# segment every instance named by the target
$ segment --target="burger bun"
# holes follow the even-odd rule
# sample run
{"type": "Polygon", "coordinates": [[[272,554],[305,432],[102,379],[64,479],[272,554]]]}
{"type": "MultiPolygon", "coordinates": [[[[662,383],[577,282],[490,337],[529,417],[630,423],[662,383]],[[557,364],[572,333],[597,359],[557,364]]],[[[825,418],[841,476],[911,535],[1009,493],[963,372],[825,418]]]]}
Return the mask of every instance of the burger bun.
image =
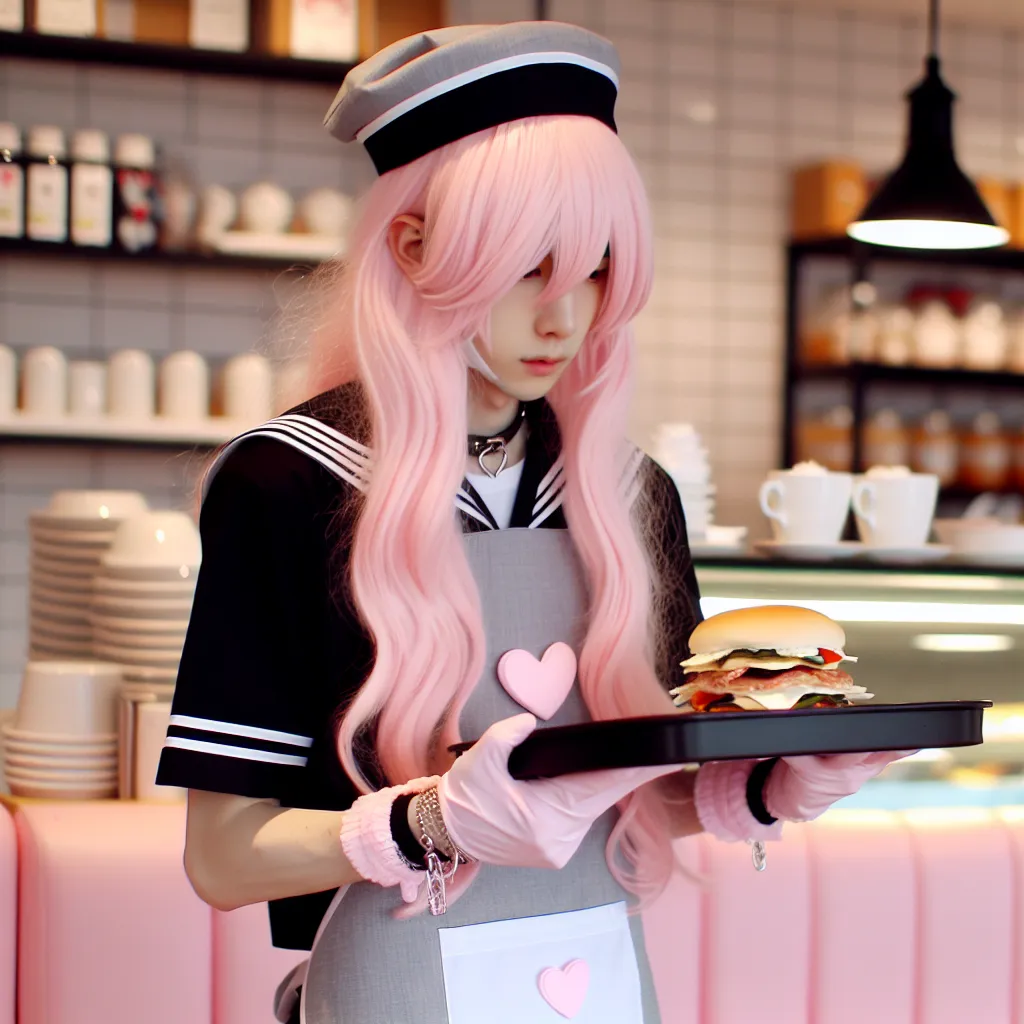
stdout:
{"type": "Polygon", "coordinates": [[[804,607],[785,605],[772,605],[731,610],[712,616],[700,623],[691,634],[689,646],[693,655],[735,650],[785,650],[815,648],[843,652],[846,638],[843,628],[829,617],[804,607]]]}

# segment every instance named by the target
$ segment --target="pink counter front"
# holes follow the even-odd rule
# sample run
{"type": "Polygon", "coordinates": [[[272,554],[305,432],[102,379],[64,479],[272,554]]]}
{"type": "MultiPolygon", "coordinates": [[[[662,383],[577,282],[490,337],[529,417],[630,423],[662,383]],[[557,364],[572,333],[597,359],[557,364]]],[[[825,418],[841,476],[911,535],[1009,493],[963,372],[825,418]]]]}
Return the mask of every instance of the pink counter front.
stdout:
{"type": "MultiPolygon", "coordinates": [[[[680,859],[694,878],[681,874],[643,919],[665,1024],[1024,1024],[1024,808],[997,811],[835,812],[812,825],[790,826],[784,841],[770,846],[768,871],[754,872],[748,849],[700,837],[679,843],[680,859]]],[[[271,948],[265,906],[224,914],[210,909],[193,894],[182,869],[184,807],[119,802],[84,804],[23,802],[0,814],[0,1024],[259,1024],[273,1024],[271,997],[279,980],[302,956],[271,948]]]]}

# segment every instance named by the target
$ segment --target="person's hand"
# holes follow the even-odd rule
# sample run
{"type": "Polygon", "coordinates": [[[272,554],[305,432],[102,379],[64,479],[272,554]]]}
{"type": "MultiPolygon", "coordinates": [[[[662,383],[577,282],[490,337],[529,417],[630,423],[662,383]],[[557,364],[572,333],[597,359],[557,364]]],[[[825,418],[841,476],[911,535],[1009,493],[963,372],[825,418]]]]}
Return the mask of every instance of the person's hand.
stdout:
{"type": "Polygon", "coordinates": [[[454,843],[472,859],[497,866],[561,868],[571,859],[595,820],[625,796],[651,780],[676,771],[680,766],[665,766],[603,770],[534,781],[516,781],[508,772],[509,753],[533,731],[537,721],[532,714],[522,714],[494,723],[472,747],[459,758],[438,784],[438,795],[444,823],[454,843]]]}
{"type": "Polygon", "coordinates": [[[912,751],[857,753],[830,755],[809,755],[784,758],[773,766],[763,789],[763,799],[766,808],[771,815],[780,819],[797,822],[811,820],[821,815],[838,800],[856,793],[865,782],[875,777],[889,764],[914,752],[912,751]]]}

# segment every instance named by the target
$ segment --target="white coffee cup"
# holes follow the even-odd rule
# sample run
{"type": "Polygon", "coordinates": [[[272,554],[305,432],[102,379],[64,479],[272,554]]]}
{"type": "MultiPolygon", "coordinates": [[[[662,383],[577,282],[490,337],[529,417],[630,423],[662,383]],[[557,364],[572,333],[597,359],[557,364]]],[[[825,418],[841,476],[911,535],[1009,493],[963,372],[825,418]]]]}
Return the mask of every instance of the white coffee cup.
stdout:
{"type": "Polygon", "coordinates": [[[108,362],[107,379],[108,411],[112,417],[139,419],[148,419],[154,415],[155,371],[152,357],[144,351],[133,349],[125,349],[115,353],[108,362]]]}
{"type": "Polygon", "coordinates": [[[939,487],[938,475],[912,473],[905,467],[876,467],[856,479],[853,487],[852,502],[859,535],[864,543],[876,547],[914,548],[924,546],[927,540],[935,511],[939,487]]]}
{"type": "Polygon", "coordinates": [[[22,411],[33,416],[62,417],[67,411],[67,361],[62,352],[51,346],[40,346],[29,350],[22,359],[22,411]]]}
{"type": "Polygon", "coordinates": [[[71,416],[87,418],[99,417],[104,414],[106,407],[106,393],[107,369],[104,363],[91,361],[72,361],[69,365],[69,412],[71,416]]]}
{"type": "Polygon", "coordinates": [[[25,667],[14,724],[17,731],[38,735],[58,735],[84,738],[115,733],[117,728],[117,710],[122,671],[117,665],[95,661],[29,661],[25,667]]]}
{"type": "Polygon", "coordinates": [[[14,414],[17,403],[17,362],[15,354],[12,349],[0,343],[0,418],[9,418],[14,414]]]}
{"type": "Polygon", "coordinates": [[[198,241],[204,245],[212,245],[234,224],[237,214],[238,202],[234,193],[225,187],[218,185],[210,185],[203,189],[199,202],[199,213],[196,234],[198,241]]]}
{"type": "Polygon", "coordinates": [[[233,357],[223,368],[223,403],[225,416],[255,425],[264,422],[273,415],[273,374],[270,362],[263,356],[256,353],[249,353],[233,357]]]}
{"type": "Polygon", "coordinates": [[[206,419],[209,414],[209,369],[206,361],[198,352],[183,350],[171,354],[161,362],[159,377],[159,413],[166,418],[193,422],[206,419]]]}
{"type": "Polygon", "coordinates": [[[772,471],[759,490],[759,502],[762,512],[770,520],[775,540],[788,543],[834,543],[839,541],[848,515],[853,481],[851,473],[831,473],[822,467],[804,463],[790,470],[772,471]]]}
{"type": "Polygon", "coordinates": [[[286,232],[292,219],[294,207],[293,200],[287,191],[273,182],[260,182],[248,187],[241,195],[239,203],[239,223],[244,230],[261,233],[276,234],[286,232]]]}

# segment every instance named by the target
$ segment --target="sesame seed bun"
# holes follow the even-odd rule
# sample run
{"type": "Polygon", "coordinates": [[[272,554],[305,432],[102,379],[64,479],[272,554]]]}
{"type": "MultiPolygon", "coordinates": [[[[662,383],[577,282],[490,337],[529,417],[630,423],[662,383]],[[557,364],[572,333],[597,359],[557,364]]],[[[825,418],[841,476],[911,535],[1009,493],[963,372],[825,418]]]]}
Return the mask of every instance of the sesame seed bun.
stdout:
{"type": "Polygon", "coordinates": [[[691,635],[689,644],[692,655],[728,650],[791,649],[813,647],[842,652],[846,641],[845,632],[839,624],[825,615],[799,606],[778,605],[753,607],[724,612],[710,617],[698,625],[691,635]]]}

